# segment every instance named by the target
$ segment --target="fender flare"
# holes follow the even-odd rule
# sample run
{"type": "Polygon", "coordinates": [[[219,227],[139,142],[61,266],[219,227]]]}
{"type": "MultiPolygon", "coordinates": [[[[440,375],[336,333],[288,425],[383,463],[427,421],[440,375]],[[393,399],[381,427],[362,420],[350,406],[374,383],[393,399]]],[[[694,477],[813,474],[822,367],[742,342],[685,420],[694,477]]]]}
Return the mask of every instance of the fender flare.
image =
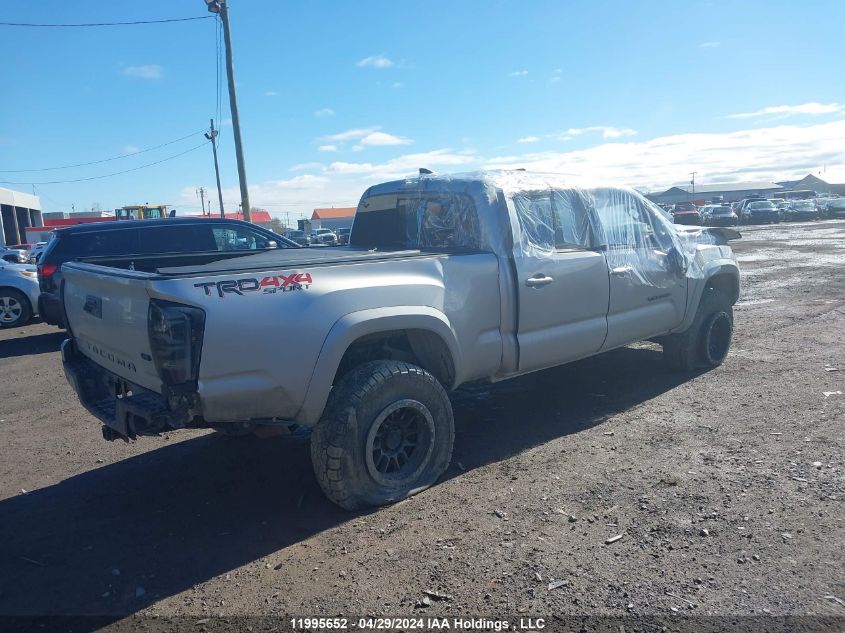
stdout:
{"type": "Polygon", "coordinates": [[[688,302],[684,320],[673,332],[682,332],[690,327],[695,317],[700,300],[709,280],[715,276],[722,274],[727,274],[736,277],[739,282],[739,269],[735,261],[725,259],[709,261],[704,268],[702,276],[690,279],[690,287],[688,293],[688,302]]]}
{"type": "Polygon", "coordinates": [[[333,380],[345,352],[354,341],[366,335],[403,330],[424,330],[432,332],[443,340],[451,355],[455,372],[455,385],[446,385],[447,389],[459,384],[462,366],[460,348],[456,335],[447,317],[440,311],[428,306],[395,306],[362,310],[346,314],[335,322],[324,340],[310,378],[303,403],[295,417],[298,423],[312,425],[319,421],[331,390],[333,380]]]}

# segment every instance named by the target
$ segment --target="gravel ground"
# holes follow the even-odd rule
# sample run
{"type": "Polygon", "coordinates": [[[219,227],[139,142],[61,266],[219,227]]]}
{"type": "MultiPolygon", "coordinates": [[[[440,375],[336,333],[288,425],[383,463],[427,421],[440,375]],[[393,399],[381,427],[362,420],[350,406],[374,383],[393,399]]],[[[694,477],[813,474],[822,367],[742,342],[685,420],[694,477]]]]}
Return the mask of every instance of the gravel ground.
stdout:
{"type": "Polygon", "coordinates": [[[119,618],[130,614],[206,617],[222,614],[497,616],[708,614],[739,616],[767,614],[845,617],[845,568],[842,500],[845,492],[845,221],[742,228],[744,239],[734,244],[744,273],[733,350],[723,367],[703,374],[679,375],[663,370],[657,347],[645,344],[493,386],[473,386],[454,394],[457,434],[453,466],[435,488],[395,506],[357,515],[338,510],[323,498],[310,469],[307,446],[286,439],[226,438],[213,433],[182,432],[129,444],[103,442],[97,423],[82,410],[61,373],[58,346],[64,335],[40,323],[0,334],[0,615],[95,614],[119,618]],[[427,590],[450,598],[423,600],[427,590]]]}

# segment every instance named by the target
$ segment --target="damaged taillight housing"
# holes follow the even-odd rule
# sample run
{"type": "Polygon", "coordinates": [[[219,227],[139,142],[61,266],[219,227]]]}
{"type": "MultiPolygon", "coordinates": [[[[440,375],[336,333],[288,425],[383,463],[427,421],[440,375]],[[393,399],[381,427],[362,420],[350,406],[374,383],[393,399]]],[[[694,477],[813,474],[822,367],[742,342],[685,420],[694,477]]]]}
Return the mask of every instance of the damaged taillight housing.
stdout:
{"type": "Polygon", "coordinates": [[[192,391],[196,390],[197,384],[205,321],[205,313],[202,309],[153,298],[149,303],[148,320],[148,328],[153,360],[158,374],[166,387],[192,391]]]}

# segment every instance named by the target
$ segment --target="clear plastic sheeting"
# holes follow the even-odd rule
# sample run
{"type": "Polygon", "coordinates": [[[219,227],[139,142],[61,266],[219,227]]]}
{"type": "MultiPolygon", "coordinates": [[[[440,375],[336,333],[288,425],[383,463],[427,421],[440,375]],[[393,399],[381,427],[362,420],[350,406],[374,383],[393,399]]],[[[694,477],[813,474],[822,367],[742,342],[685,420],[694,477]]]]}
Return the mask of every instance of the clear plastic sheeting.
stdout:
{"type": "Polygon", "coordinates": [[[562,176],[527,173],[523,171],[496,171],[446,176],[426,175],[372,187],[366,191],[358,208],[350,242],[354,246],[374,248],[493,250],[499,256],[555,257],[557,253],[579,248],[604,252],[608,268],[614,275],[628,277],[634,283],[658,287],[672,286],[678,276],[701,277],[704,271],[697,255],[698,245],[712,245],[717,238],[705,231],[681,236],[672,222],[658,207],[633,190],[614,187],[575,187],[562,176]]]}
{"type": "Polygon", "coordinates": [[[356,215],[355,226],[350,239],[350,245],[372,248],[444,249],[478,250],[482,248],[482,233],[475,204],[472,198],[464,194],[445,191],[428,192],[417,189],[406,192],[371,196],[362,201],[356,215]]]}

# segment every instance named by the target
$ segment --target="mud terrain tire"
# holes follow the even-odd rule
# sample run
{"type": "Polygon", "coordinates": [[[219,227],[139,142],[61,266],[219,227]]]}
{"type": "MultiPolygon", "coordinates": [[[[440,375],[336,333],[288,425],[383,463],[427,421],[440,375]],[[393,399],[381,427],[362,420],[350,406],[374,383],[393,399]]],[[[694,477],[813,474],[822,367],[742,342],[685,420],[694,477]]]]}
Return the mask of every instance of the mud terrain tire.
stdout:
{"type": "Polygon", "coordinates": [[[733,329],[733,315],[731,302],[723,292],[712,288],[705,288],[692,324],[686,331],[665,337],[662,342],[664,360],[670,368],[682,371],[692,371],[697,369],[712,368],[721,365],[729,352],[733,329]]]}
{"type": "Polygon", "coordinates": [[[314,471],[321,488],[329,499],[344,509],[353,510],[394,503],[431,486],[449,466],[454,442],[454,421],[448,394],[432,374],[418,366],[400,361],[373,361],[358,366],[341,379],[332,391],[322,419],[314,429],[311,440],[311,454],[314,471]]]}

